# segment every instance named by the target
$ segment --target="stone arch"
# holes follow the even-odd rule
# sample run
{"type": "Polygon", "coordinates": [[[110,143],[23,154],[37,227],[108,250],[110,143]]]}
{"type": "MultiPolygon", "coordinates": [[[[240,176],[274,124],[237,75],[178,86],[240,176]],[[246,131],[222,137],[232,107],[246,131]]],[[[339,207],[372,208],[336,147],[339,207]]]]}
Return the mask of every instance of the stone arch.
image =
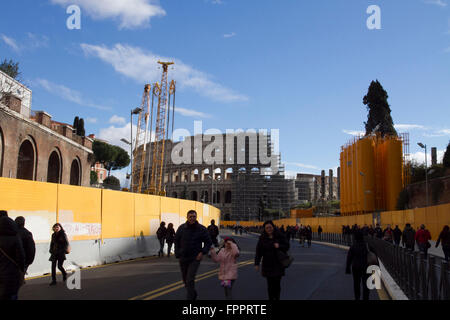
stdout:
{"type": "Polygon", "coordinates": [[[172,192],[172,198],[178,198],[178,196],[177,192],[173,191],[175,192],[172,192]]]}
{"type": "Polygon", "coordinates": [[[251,169],[251,174],[260,174],[261,173],[260,168],[255,167],[251,169]]]}
{"type": "Polygon", "coordinates": [[[242,168],[239,168],[238,172],[240,173],[244,173],[245,174],[247,170],[246,169],[245,167],[240,167],[242,168]]]}
{"type": "Polygon", "coordinates": [[[205,190],[202,192],[202,196],[201,199],[204,203],[208,203],[209,201],[209,194],[207,190],[205,190]]]}
{"type": "Polygon", "coordinates": [[[214,169],[214,175],[213,179],[217,181],[217,180],[221,180],[222,178],[222,170],[221,168],[218,168],[214,169]]]}
{"type": "Polygon", "coordinates": [[[19,149],[17,169],[17,173],[16,175],[17,179],[31,180],[35,180],[36,175],[37,159],[37,154],[36,145],[32,137],[29,137],[23,141],[19,149]]]}
{"type": "Polygon", "coordinates": [[[61,183],[62,171],[62,159],[60,151],[57,147],[50,155],[48,162],[47,175],[47,182],[54,183],[61,183]]]}
{"type": "Polygon", "coordinates": [[[197,191],[192,191],[190,195],[190,200],[197,201],[198,199],[198,195],[197,191]]]}
{"type": "Polygon", "coordinates": [[[206,181],[210,178],[207,178],[210,176],[210,172],[209,168],[206,168],[202,170],[201,173],[201,181],[206,181]]]}
{"type": "Polygon", "coordinates": [[[200,181],[199,169],[194,169],[191,173],[191,182],[196,182],[200,181]]]}
{"type": "Polygon", "coordinates": [[[81,163],[78,157],[72,161],[70,173],[70,185],[74,185],[77,186],[81,185],[81,176],[82,171],[81,167],[81,163]]]}
{"type": "Polygon", "coordinates": [[[232,192],[229,190],[225,192],[225,203],[228,204],[232,202],[232,192]]]}
{"type": "Polygon", "coordinates": [[[233,170],[233,168],[227,168],[225,171],[225,180],[228,180],[232,178],[233,170]]]}

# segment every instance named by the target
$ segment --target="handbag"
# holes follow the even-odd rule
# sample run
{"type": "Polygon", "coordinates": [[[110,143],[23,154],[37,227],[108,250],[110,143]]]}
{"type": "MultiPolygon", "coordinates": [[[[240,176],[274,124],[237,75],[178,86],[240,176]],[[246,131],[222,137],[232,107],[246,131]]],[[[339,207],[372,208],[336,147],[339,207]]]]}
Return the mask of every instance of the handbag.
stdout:
{"type": "Polygon", "coordinates": [[[294,258],[288,254],[280,250],[277,250],[277,253],[278,259],[284,268],[288,268],[292,263],[294,260],[294,258]]]}
{"type": "Polygon", "coordinates": [[[18,268],[19,274],[19,286],[21,287],[25,282],[25,272],[21,270],[19,266],[15,260],[13,259],[0,247],[0,252],[9,260],[18,268]]]}
{"type": "Polygon", "coordinates": [[[367,243],[366,246],[368,251],[367,256],[367,264],[368,266],[375,265],[379,265],[378,258],[375,253],[372,252],[369,248],[369,247],[367,243]]]}

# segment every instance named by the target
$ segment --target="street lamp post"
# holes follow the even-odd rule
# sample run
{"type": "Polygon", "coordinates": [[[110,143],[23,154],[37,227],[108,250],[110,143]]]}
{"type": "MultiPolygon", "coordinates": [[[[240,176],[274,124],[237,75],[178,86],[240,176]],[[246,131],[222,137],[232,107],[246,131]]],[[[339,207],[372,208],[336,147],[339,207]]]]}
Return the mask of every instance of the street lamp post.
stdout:
{"type": "Polygon", "coordinates": [[[425,149],[425,164],[426,182],[426,206],[427,208],[429,204],[428,199],[428,176],[427,159],[427,145],[422,143],[418,143],[418,144],[421,148],[425,149]]]}
{"type": "MultiPolygon", "coordinates": [[[[122,138],[121,141],[126,144],[129,145],[130,145],[130,162],[131,168],[130,172],[133,172],[132,171],[132,163],[131,159],[132,153],[132,143],[127,140],[128,139],[122,138]]],[[[129,176],[130,182],[130,192],[131,190],[131,186],[132,188],[131,181],[132,174],[130,173],[130,178],[129,176]]]]}

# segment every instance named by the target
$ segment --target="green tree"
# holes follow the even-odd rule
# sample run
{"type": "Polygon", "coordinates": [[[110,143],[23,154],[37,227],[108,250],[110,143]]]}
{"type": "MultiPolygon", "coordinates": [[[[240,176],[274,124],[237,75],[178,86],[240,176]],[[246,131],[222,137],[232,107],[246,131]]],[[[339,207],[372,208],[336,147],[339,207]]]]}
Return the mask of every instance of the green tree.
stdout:
{"type": "Polygon", "coordinates": [[[366,134],[367,135],[374,133],[380,133],[382,136],[389,135],[397,136],[397,133],[394,127],[393,121],[391,115],[391,111],[390,107],[388,103],[388,95],[378,80],[371,82],[367,95],[363,97],[363,102],[367,107],[368,113],[368,120],[365,124],[366,134]]]}
{"type": "Polygon", "coordinates": [[[78,133],[79,122],[79,118],[77,115],[74,119],[73,125],[73,129],[77,131],[77,135],[78,133]]]}
{"type": "Polygon", "coordinates": [[[101,141],[95,140],[92,148],[94,155],[94,162],[102,163],[109,173],[110,176],[110,170],[118,170],[128,166],[130,162],[130,158],[127,152],[123,149],[117,146],[114,146],[101,141]]]}
{"type": "Polygon", "coordinates": [[[78,135],[82,137],[86,136],[85,135],[84,120],[82,117],[81,119],[79,119],[77,130],[77,135],[78,135]]]}
{"type": "Polygon", "coordinates": [[[447,147],[445,154],[444,152],[443,162],[443,166],[446,168],[450,168],[450,141],[447,147]]]}
{"type": "Polygon", "coordinates": [[[0,65],[0,70],[7,74],[8,75],[12,78],[16,80],[18,80],[21,74],[19,70],[19,63],[12,60],[11,59],[8,61],[5,59],[0,65]]]}
{"type": "Polygon", "coordinates": [[[113,176],[108,176],[103,182],[104,187],[108,189],[120,190],[120,180],[117,178],[113,176]]]}
{"type": "Polygon", "coordinates": [[[90,174],[90,184],[93,185],[98,183],[98,176],[96,172],[95,171],[91,171],[90,174]]]}

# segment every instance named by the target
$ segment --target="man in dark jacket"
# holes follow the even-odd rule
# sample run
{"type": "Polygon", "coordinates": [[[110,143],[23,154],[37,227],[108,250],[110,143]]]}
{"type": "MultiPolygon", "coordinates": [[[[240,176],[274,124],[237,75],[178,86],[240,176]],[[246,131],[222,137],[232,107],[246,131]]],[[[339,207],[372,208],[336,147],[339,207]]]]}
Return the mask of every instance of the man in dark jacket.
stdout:
{"type": "Polygon", "coordinates": [[[23,277],[25,268],[25,255],[20,237],[16,236],[18,232],[16,223],[12,219],[2,216],[4,217],[0,217],[0,300],[18,300],[18,291],[23,281],[23,277]]]}
{"type": "Polygon", "coordinates": [[[397,246],[399,246],[401,241],[402,232],[399,228],[397,224],[395,228],[393,231],[394,244],[397,246]]]}
{"type": "Polygon", "coordinates": [[[415,231],[408,222],[405,226],[405,227],[402,234],[402,242],[406,249],[413,251],[414,251],[415,247],[415,231]]]}
{"type": "Polygon", "coordinates": [[[369,274],[366,273],[368,267],[367,260],[368,252],[369,248],[367,244],[364,240],[364,234],[360,231],[356,231],[354,235],[354,243],[350,248],[347,255],[346,270],[346,274],[353,274],[354,288],[355,300],[360,300],[361,284],[363,288],[363,300],[369,300],[369,296],[370,292],[367,285],[367,279],[369,278],[369,274]]]}
{"type": "Polygon", "coordinates": [[[207,229],[213,244],[215,247],[219,247],[218,241],[217,238],[219,234],[219,230],[217,226],[215,224],[215,219],[211,220],[211,224],[207,229]]]}
{"type": "Polygon", "coordinates": [[[164,251],[163,253],[164,246],[167,230],[165,226],[165,221],[161,222],[156,234],[159,242],[160,244],[160,249],[158,253],[159,258],[160,257],[164,256],[164,251]]]}
{"type": "Polygon", "coordinates": [[[201,261],[204,255],[207,255],[212,245],[211,239],[206,228],[198,223],[197,218],[197,214],[195,210],[190,210],[187,214],[187,222],[179,226],[175,236],[175,253],[176,257],[179,261],[183,279],[187,292],[187,300],[196,300],[197,296],[197,293],[195,289],[195,277],[201,261]]]}
{"type": "Polygon", "coordinates": [[[382,239],[383,237],[383,231],[378,223],[377,225],[376,223],[376,227],[374,231],[375,231],[375,234],[377,238],[382,239]]]}
{"type": "Polygon", "coordinates": [[[20,216],[15,219],[15,221],[18,227],[18,234],[21,238],[25,254],[25,271],[26,273],[28,268],[33,262],[35,257],[36,247],[35,249],[35,244],[32,233],[28,230],[25,227],[25,218],[21,216],[20,216]]]}

